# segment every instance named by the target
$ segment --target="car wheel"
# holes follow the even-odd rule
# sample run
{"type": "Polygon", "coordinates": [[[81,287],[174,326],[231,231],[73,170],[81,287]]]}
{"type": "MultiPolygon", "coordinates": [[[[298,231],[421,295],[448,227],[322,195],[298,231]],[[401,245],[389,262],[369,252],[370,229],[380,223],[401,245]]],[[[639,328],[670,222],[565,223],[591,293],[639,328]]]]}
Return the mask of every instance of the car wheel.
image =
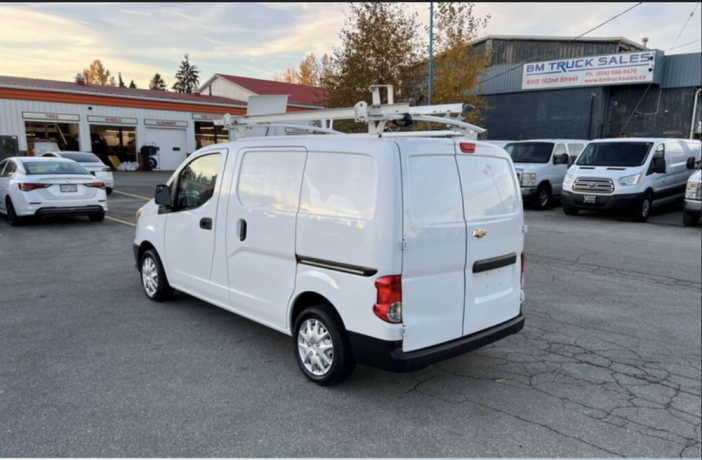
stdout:
{"type": "Polygon", "coordinates": [[[106,194],[109,195],[113,192],[113,188],[109,187],[107,187],[106,190],[106,194]]]}
{"type": "Polygon", "coordinates": [[[105,219],[105,213],[106,212],[103,211],[99,212],[89,213],[89,218],[91,222],[101,222],[105,219]]]}
{"type": "Polygon", "coordinates": [[[579,210],[580,209],[571,206],[563,202],[563,208],[564,214],[573,216],[578,214],[579,210]]]}
{"type": "Polygon", "coordinates": [[[11,226],[15,227],[23,225],[24,219],[17,215],[14,207],[12,201],[8,198],[6,203],[7,217],[8,221],[11,226]]]}
{"type": "Polygon", "coordinates": [[[644,222],[648,219],[652,206],[652,196],[650,192],[647,192],[642,199],[633,215],[633,220],[637,222],[644,222]]]}
{"type": "Polygon", "coordinates": [[[693,215],[687,212],[683,211],[683,222],[684,226],[695,226],[699,222],[700,218],[699,216],[693,215]]]}
{"type": "Polygon", "coordinates": [[[293,332],[293,344],[297,363],[305,376],[315,383],[321,386],[326,386],[340,383],[351,375],[356,365],[353,359],[347,334],[342,322],[336,313],[328,305],[316,305],[305,309],[297,318],[293,332]]]}
{"type": "Polygon", "coordinates": [[[537,189],[535,195],[531,199],[531,204],[533,209],[538,210],[544,210],[548,205],[551,198],[550,194],[550,190],[547,184],[540,184],[537,189]]]}
{"type": "Polygon", "coordinates": [[[168,281],[160,259],[155,250],[149,249],[142,255],[140,263],[140,272],[142,281],[142,285],[145,293],[150,299],[158,302],[167,300],[171,298],[174,292],[168,281]]]}

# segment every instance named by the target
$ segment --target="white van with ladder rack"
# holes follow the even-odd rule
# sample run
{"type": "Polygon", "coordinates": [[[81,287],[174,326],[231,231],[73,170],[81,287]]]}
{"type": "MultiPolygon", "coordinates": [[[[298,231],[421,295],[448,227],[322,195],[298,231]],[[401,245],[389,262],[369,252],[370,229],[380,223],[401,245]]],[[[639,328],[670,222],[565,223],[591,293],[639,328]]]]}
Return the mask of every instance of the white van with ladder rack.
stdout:
{"type": "Polygon", "coordinates": [[[392,102],[392,87],[388,87],[388,104],[380,104],[380,87],[372,87],[373,103],[360,102],[351,108],[265,115],[225,116],[224,121],[235,141],[205,147],[191,154],[166,183],[156,187],[155,197],[138,211],[133,253],[146,296],[155,301],[165,301],[177,290],[291,336],[291,348],[303,375],[320,385],[333,385],[349,377],[357,363],[396,372],[418,369],[503,339],[523,329],[524,220],[519,186],[512,160],[503,149],[475,139],[482,129],[450,116],[464,111],[461,104],[418,107],[392,102]],[[447,130],[426,132],[386,132],[386,124],[408,125],[416,120],[446,125],[447,130]],[[333,120],[353,120],[369,125],[367,134],[346,134],[333,131],[333,120]],[[250,137],[252,133],[290,130],[297,135],[250,137]],[[316,126],[299,124],[316,119],[316,126]]]}

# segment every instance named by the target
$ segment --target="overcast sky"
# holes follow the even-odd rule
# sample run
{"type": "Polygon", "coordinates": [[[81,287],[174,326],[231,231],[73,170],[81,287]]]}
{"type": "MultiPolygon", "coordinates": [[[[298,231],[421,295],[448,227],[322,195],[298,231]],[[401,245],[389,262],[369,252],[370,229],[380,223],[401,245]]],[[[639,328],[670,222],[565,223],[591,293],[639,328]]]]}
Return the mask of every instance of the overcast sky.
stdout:
{"type": "MultiPolygon", "coordinates": [[[[170,88],[184,54],[189,53],[191,63],[198,67],[202,84],[215,73],[265,79],[270,79],[290,68],[298,69],[306,54],[312,52],[319,58],[341,44],[339,34],[349,9],[347,3],[22,3],[5,2],[0,5],[0,75],[70,81],[93,61],[99,58],[115,77],[120,71],[126,84],[133,79],[139,88],[146,88],[154,73],[160,73],[170,88]]],[[[667,54],[699,52],[702,38],[701,25],[702,8],[699,3],[531,3],[475,3],[474,14],[479,17],[490,15],[486,35],[551,36],[575,37],[607,22],[584,37],[622,37],[638,43],[647,36],[649,47],[664,50],[667,54]]],[[[430,3],[406,3],[408,10],[417,12],[422,20],[428,24],[430,3]]]]}

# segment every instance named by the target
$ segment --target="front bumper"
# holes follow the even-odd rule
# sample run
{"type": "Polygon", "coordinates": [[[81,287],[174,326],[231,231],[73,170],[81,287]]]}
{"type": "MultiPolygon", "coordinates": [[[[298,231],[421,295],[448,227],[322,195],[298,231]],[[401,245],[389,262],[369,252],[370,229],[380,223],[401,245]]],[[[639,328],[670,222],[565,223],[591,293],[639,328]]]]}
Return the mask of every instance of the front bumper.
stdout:
{"type": "Polygon", "coordinates": [[[534,196],[536,192],[537,188],[535,187],[521,187],[521,193],[523,198],[529,198],[534,196]]]}
{"type": "Polygon", "coordinates": [[[630,211],[636,210],[641,202],[643,196],[639,194],[605,195],[585,194],[562,191],[561,196],[561,202],[570,207],[585,210],[630,211]],[[596,203],[584,203],[584,195],[596,196],[596,203]]]}
{"type": "Polygon", "coordinates": [[[423,368],[440,361],[455,357],[497,341],[522,330],[526,321],[521,312],[518,316],[504,323],[474,334],[434,346],[410,352],[403,352],[402,347],[402,341],[386,341],[352,332],[348,333],[354,359],[357,363],[393,372],[407,372],[423,368]]]}
{"type": "Polygon", "coordinates": [[[702,201],[698,200],[688,199],[684,199],[683,212],[693,215],[702,216],[702,201]]]}

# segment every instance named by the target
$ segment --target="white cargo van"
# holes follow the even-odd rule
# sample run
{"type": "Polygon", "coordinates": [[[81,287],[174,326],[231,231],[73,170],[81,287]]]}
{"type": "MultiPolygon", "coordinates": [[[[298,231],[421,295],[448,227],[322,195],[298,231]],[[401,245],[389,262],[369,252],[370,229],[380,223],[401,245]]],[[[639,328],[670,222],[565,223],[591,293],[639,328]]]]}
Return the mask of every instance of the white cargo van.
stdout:
{"type": "MultiPolygon", "coordinates": [[[[319,385],[330,385],[346,379],[358,363],[397,372],[421,368],[488,344],[520,331],[525,323],[522,314],[525,228],[516,175],[510,157],[500,148],[455,132],[452,137],[432,138],[414,133],[383,133],[382,124],[410,112],[415,119],[454,120],[414,114],[407,105],[356,107],[354,119],[369,122],[369,135],[338,134],[245,138],[196,150],[174,173],[168,183],[156,187],[155,198],[139,209],[133,253],[146,295],[155,302],[168,299],[175,289],[291,336],[295,359],[305,376],[319,385]]],[[[225,118],[243,128],[265,120],[280,122],[300,119],[301,113],[287,115],[225,118]]],[[[341,108],[320,116],[329,118],[341,108]]]]}
{"type": "Polygon", "coordinates": [[[694,226],[699,223],[702,212],[702,162],[688,159],[687,168],[694,171],[687,182],[683,207],[683,224],[686,226],[694,226]]]}
{"type": "Polygon", "coordinates": [[[561,200],[565,214],[576,215],[580,210],[603,211],[621,211],[631,215],[634,221],[642,222],[648,219],[652,207],[683,200],[687,181],[692,172],[686,165],[689,158],[700,160],[700,141],[687,139],[657,138],[614,138],[591,141],[568,172],[564,180],[561,200]]]}
{"type": "Polygon", "coordinates": [[[539,139],[537,140],[524,140],[507,143],[503,148],[509,153],[514,163],[520,183],[523,200],[528,201],[533,209],[540,210],[546,209],[551,200],[559,197],[562,189],[563,180],[568,168],[589,141],[576,139],[539,139]]]}

